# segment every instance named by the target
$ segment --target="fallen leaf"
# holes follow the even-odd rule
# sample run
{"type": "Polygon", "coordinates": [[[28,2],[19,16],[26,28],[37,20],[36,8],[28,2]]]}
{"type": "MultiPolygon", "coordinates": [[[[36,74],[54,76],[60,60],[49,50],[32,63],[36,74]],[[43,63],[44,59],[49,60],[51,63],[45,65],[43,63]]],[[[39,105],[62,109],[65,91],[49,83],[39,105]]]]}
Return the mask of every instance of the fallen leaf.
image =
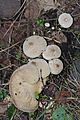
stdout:
{"type": "Polygon", "coordinates": [[[34,19],[38,17],[39,15],[40,10],[39,9],[39,5],[37,1],[36,0],[32,2],[28,5],[30,6],[27,6],[27,7],[24,14],[25,18],[33,20],[34,19]]]}
{"type": "Polygon", "coordinates": [[[62,31],[56,31],[52,32],[52,39],[57,43],[66,43],[67,42],[67,38],[62,31]]]}
{"type": "Polygon", "coordinates": [[[54,110],[52,116],[53,120],[73,120],[73,119],[72,115],[68,114],[67,113],[65,109],[66,109],[64,106],[60,106],[54,110]]]}
{"type": "Polygon", "coordinates": [[[36,0],[39,2],[39,6],[42,11],[43,8],[45,12],[46,11],[52,9],[56,9],[59,5],[60,4],[56,1],[58,0],[53,1],[55,0],[36,0]]]}
{"type": "Polygon", "coordinates": [[[8,103],[0,102],[0,114],[4,114],[6,112],[8,105],[8,103]]]}

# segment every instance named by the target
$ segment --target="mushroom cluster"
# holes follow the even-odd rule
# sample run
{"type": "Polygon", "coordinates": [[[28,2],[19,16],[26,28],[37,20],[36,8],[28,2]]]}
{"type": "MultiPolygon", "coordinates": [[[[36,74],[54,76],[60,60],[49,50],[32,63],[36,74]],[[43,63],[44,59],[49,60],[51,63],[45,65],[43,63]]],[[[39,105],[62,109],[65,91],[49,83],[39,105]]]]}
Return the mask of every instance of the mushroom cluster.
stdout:
{"type": "Polygon", "coordinates": [[[27,112],[31,112],[35,111],[38,107],[38,102],[35,97],[35,93],[37,93],[39,94],[42,90],[44,84],[45,86],[47,78],[50,74],[50,73],[55,75],[59,74],[62,70],[63,68],[63,64],[61,60],[59,58],[61,55],[61,50],[59,46],[55,45],[47,45],[47,41],[42,37],[37,35],[34,35],[29,37],[24,41],[23,46],[23,51],[26,56],[30,58],[31,58],[27,64],[23,65],[14,71],[10,79],[9,89],[12,101],[12,102],[16,107],[22,111],[27,112]]]}

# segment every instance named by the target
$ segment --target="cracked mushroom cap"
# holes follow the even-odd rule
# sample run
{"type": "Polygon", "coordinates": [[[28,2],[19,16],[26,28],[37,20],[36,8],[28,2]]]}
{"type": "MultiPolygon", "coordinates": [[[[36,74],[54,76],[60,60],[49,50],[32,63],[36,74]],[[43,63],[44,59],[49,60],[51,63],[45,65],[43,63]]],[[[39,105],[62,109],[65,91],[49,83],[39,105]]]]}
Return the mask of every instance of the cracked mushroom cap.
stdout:
{"type": "Polygon", "coordinates": [[[50,60],[49,63],[50,69],[52,74],[57,75],[60,73],[61,73],[61,72],[63,69],[63,64],[61,60],[59,59],[52,59],[54,60],[50,60]]]}
{"type": "MultiPolygon", "coordinates": [[[[39,79],[38,77],[36,77],[37,80],[36,83],[33,84],[34,79],[37,74],[34,71],[36,70],[34,69],[34,71],[32,71],[32,73],[29,74],[30,71],[29,72],[25,72],[28,71],[26,69],[28,69],[29,66],[34,66],[34,68],[36,68],[34,65],[24,65],[22,66],[16,70],[15,70],[10,79],[10,82],[9,82],[9,92],[10,92],[11,100],[12,102],[17,108],[20,109],[21,111],[23,111],[23,112],[32,112],[35,111],[38,108],[38,101],[35,99],[35,93],[37,92],[37,93],[40,93],[42,91],[43,85],[41,81],[38,81],[39,79]],[[34,77],[31,77],[33,73],[34,72],[34,74],[36,74],[34,77]],[[32,82],[28,82],[29,79],[31,81],[32,78],[32,82]],[[27,67],[28,66],[28,67],[27,67]],[[30,75],[31,75],[31,76],[30,75]],[[30,84],[31,83],[31,84],[30,84]]],[[[30,67],[30,70],[31,70],[31,67],[30,67]]],[[[32,68],[33,69],[33,67],[32,68]]]]}
{"type": "Polygon", "coordinates": [[[46,49],[43,53],[42,56],[43,54],[43,58],[45,58],[47,60],[56,59],[54,58],[59,58],[61,55],[61,50],[59,46],[55,45],[48,45],[46,49]]]}
{"type": "Polygon", "coordinates": [[[32,64],[36,66],[38,70],[40,77],[45,78],[48,76],[49,76],[50,72],[50,69],[48,64],[44,59],[40,59],[39,58],[31,60],[28,64],[32,64]]]}
{"type": "Polygon", "coordinates": [[[31,85],[26,82],[21,81],[21,85],[20,82],[20,80],[18,79],[13,78],[15,79],[13,80],[11,80],[9,88],[10,93],[12,101],[13,104],[20,110],[26,112],[30,112],[35,111],[38,107],[38,102],[35,98],[34,100],[33,94],[34,96],[34,89],[33,85],[31,85]]]}
{"type": "Polygon", "coordinates": [[[73,23],[73,19],[71,15],[67,13],[63,13],[59,16],[58,20],[60,25],[64,28],[69,28],[73,23]]]}
{"type": "Polygon", "coordinates": [[[43,37],[35,35],[33,36],[31,36],[26,39],[23,44],[23,51],[25,55],[31,58],[35,58],[40,56],[40,54],[46,49],[47,43],[46,41],[43,37]]]}

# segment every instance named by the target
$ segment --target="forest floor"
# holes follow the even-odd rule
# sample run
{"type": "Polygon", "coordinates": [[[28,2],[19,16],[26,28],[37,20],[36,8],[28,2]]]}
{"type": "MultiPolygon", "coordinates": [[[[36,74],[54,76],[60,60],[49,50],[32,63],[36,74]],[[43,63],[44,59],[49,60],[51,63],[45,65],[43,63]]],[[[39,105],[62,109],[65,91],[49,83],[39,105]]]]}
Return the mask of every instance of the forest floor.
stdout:
{"type": "MultiPolygon", "coordinates": [[[[0,120],[76,120],[80,120],[80,0],[62,0],[58,1],[59,5],[55,10],[51,9],[45,12],[42,10],[40,11],[35,2],[36,1],[30,2],[25,2],[25,0],[24,1],[20,8],[13,17],[9,18],[1,18],[0,21],[0,120]],[[27,63],[29,58],[25,56],[22,49],[22,46],[25,39],[34,34],[39,35],[44,37],[48,40],[48,44],[56,44],[61,47],[62,53],[60,59],[63,61],[64,67],[63,71],[58,75],[54,75],[50,74],[48,78],[48,80],[41,93],[37,96],[37,100],[39,101],[39,106],[37,110],[35,112],[31,113],[25,113],[19,110],[13,105],[4,101],[5,97],[9,95],[9,86],[6,84],[8,83],[13,72],[15,70],[20,66],[27,63]],[[58,22],[58,17],[62,12],[66,12],[71,14],[74,19],[73,25],[69,28],[65,29],[60,26],[58,22]],[[53,31],[62,31],[67,38],[67,42],[61,41],[60,42],[60,43],[50,40],[52,36],[53,31]],[[62,110],[61,106],[62,107],[67,110],[67,115],[69,114],[68,118],[64,118],[64,116],[60,111],[62,110]],[[60,108],[59,113],[59,116],[55,119],[54,118],[53,111],[56,111],[59,107],[60,108]],[[44,25],[45,21],[46,22],[50,23],[50,27],[46,28],[44,25]],[[59,117],[61,119],[56,119],[59,117]],[[54,29],[51,28],[54,27],[54,29]]],[[[55,112],[55,116],[57,113],[55,112]]]]}

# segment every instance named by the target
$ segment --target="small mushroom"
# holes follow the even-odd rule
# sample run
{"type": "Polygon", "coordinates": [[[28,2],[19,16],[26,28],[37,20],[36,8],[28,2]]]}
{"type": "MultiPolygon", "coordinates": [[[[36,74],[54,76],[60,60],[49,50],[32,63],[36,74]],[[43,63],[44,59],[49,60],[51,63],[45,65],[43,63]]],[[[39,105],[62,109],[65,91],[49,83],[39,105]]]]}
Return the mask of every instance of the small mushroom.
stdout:
{"type": "Polygon", "coordinates": [[[50,27],[50,23],[46,22],[45,25],[45,27],[48,27],[46,28],[50,27]]]}
{"type": "Polygon", "coordinates": [[[46,48],[47,44],[46,40],[42,37],[40,36],[34,35],[29,37],[24,41],[23,46],[23,51],[25,55],[31,58],[39,57],[39,56],[46,48]]]}
{"type": "Polygon", "coordinates": [[[49,66],[47,62],[43,59],[40,59],[39,58],[31,60],[28,64],[32,64],[36,66],[38,70],[39,74],[42,78],[47,78],[45,77],[49,76],[50,72],[49,66]]]}
{"type": "Polygon", "coordinates": [[[39,80],[38,71],[36,67],[36,66],[35,66],[32,64],[26,64],[28,65],[24,65],[20,67],[16,70],[13,73],[10,79],[9,86],[9,90],[11,98],[11,102],[20,110],[24,112],[31,112],[35,111],[38,107],[38,102],[35,98],[35,92],[40,93],[42,90],[43,86],[42,81],[37,81],[39,80]],[[36,71],[35,69],[36,68],[36,71]]]}
{"type": "Polygon", "coordinates": [[[69,28],[73,23],[73,19],[71,15],[67,13],[63,13],[59,16],[58,20],[60,25],[64,28],[69,28]]]}
{"type": "Polygon", "coordinates": [[[59,59],[52,59],[54,60],[50,60],[49,63],[50,69],[52,74],[56,75],[60,74],[63,69],[63,64],[61,60],[59,59]]]}
{"type": "Polygon", "coordinates": [[[59,46],[55,45],[48,45],[46,49],[43,53],[42,56],[43,54],[43,58],[47,59],[45,60],[50,60],[55,58],[59,58],[61,55],[61,50],[59,46]]]}

